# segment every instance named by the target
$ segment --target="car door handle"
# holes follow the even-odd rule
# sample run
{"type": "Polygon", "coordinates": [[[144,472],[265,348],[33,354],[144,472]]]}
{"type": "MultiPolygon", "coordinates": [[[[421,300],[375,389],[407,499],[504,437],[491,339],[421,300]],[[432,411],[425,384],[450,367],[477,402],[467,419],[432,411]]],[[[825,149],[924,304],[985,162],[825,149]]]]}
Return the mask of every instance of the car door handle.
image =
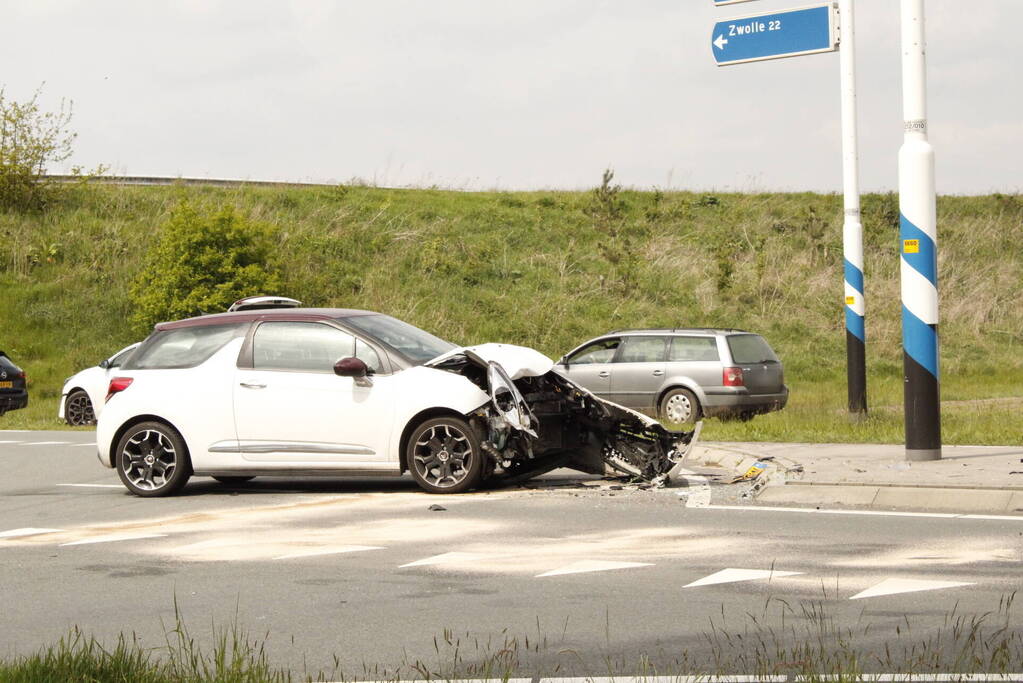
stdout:
{"type": "Polygon", "coordinates": [[[598,372],[598,376],[602,378],[606,378],[609,377],[609,372],[605,371],[598,372]]]}
{"type": "Polygon", "coordinates": [[[262,383],[248,382],[241,382],[239,386],[250,389],[261,389],[266,388],[267,385],[262,383]]]}
{"type": "Polygon", "coordinates": [[[652,372],[653,376],[661,376],[665,373],[661,370],[655,370],[652,372]]]}

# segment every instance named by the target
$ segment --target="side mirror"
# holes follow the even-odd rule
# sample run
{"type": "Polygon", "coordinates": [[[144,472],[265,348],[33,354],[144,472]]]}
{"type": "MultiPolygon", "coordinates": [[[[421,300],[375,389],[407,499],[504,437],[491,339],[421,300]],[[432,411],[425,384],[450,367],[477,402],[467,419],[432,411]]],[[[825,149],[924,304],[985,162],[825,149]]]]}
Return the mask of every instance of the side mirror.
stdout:
{"type": "Polygon", "coordinates": [[[110,359],[105,359],[99,363],[98,366],[99,367],[103,369],[109,369],[111,366],[109,360],[110,359]]]}
{"type": "Polygon", "coordinates": [[[354,357],[349,357],[338,360],[334,365],[334,373],[339,376],[344,377],[352,377],[357,385],[362,386],[371,386],[372,382],[368,377],[369,369],[365,362],[358,358],[354,357]]]}

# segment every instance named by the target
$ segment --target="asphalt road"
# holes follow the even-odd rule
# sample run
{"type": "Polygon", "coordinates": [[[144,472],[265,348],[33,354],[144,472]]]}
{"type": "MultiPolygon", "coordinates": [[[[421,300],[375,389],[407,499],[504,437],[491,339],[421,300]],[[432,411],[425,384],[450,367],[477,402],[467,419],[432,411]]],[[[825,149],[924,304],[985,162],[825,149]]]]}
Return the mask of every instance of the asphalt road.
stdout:
{"type": "MultiPolygon", "coordinates": [[[[273,660],[298,672],[332,669],[335,655],[347,677],[378,678],[420,660],[435,672],[456,659],[475,663],[502,650],[532,672],[574,674],[634,673],[644,657],[663,667],[676,660],[724,655],[717,668],[741,667],[755,637],[792,643],[812,641],[824,623],[859,647],[897,650],[947,631],[957,618],[992,612],[1021,585],[1023,519],[870,513],[820,514],[718,504],[694,509],[677,490],[610,490],[598,480],[574,486],[556,476],[542,486],[439,497],[418,492],[410,480],[258,480],[237,488],[195,478],[180,496],[142,500],[126,493],[114,472],[98,465],[90,432],[0,432],[0,656],[25,654],[54,643],[75,626],[106,641],[133,631],[145,645],[162,646],[178,615],[199,643],[208,643],[213,628],[237,626],[265,642],[273,660]]],[[[1008,625],[1020,630],[1023,620],[1011,613],[1008,625]]]]}

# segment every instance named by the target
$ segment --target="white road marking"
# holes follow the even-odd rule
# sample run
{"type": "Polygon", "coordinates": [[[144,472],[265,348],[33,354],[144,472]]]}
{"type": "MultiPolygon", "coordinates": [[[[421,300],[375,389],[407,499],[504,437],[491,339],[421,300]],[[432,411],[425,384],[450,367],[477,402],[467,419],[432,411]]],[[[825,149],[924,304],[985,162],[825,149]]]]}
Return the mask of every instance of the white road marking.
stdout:
{"type": "Polygon", "coordinates": [[[21,528],[0,532],[0,538],[14,538],[59,532],[63,530],[59,529],[36,528],[21,528]]]}
{"type": "Polygon", "coordinates": [[[727,568],[686,585],[682,588],[686,588],[727,583],[776,578],[804,574],[801,572],[749,569],[727,568]]]}
{"type": "Polygon", "coordinates": [[[309,550],[297,552],[280,556],[273,558],[275,560],[280,560],[320,556],[385,549],[381,547],[355,545],[343,546],[333,548],[309,550]]]}
{"type": "Polygon", "coordinates": [[[453,563],[473,561],[484,557],[478,554],[459,552],[451,552],[426,558],[399,566],[399,568],[448,564],[453,563]]]}
{"type": "Polygon", "coordinates": [[[89,544],[106,543],[124,541],[166,537],[166,534],[118,534],[113,535],[103,536],[87,539],[61,544],[61,547],[66,546],[73,546],[89,544]]]}
{"type": "Polygon", "coordinates": [[[97,444],[94,442],[90,443],[79,443],[73,444],[74,446],[83,447],[95,447],[97,444]]]}
{"type": "Polygon", "coordinates": [[[553,570],[537,575],[538,578],[580,573],[614,570],[652,566],[652,563],[621,562],[617,562],[594,560],[581,560],[557,569],[553,570]]]}
{"type": "Polygon", "coordinates": [[[74,483],[70,484],[58,484],[55,486],[62,487],[73,487],[96,488],[124,488],[124,486],[120,484],[91,484],[74,483]]]}
{"type": "Polygon", "coordinates": [[[1023,516],[965,514],[953,513],[900,512],[896,511],[858,510],[840,509],[827,509],[763,506],[744,506],[710,505],[706,508],[713,510],[764,512],[779,512],[817,514],[876,516],[909,517],[945,519],[964,519],[1014,521],[1023,522],[1023,516]]]}
{"type": "Polygon", "coordinates": [[[952,588],[964,586],[975,585],[971,582],[955,582],[909,579],[889,578],[849,598],[851,600],[912,592],[952,588]]]}
{"type": "Polygon", "coordinates": [[[24,442],[17,440],[0,440],[0,444],[19,444],[24,442]]]}
{"type": "Polygon", "coordinates": [[[59,441],[44,441],[42,442],[26,442],[21,445],[28,446],[32,446],[55,445],[67,445],[73,442],[59,441]]]}

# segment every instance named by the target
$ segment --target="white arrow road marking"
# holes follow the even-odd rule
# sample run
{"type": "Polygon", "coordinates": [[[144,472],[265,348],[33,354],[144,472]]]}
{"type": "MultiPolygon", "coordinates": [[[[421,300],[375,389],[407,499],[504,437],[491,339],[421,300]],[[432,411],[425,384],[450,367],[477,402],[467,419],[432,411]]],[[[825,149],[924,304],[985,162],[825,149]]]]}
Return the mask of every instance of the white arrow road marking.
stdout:
{"type": "Polygon", "coordinates": [[[714,41],[714,45],[719,49],[723,49],[725,44],[729,42],[727,39],[725,39],[723,34],[717,37],[714,41]]]}
{"type": "Polygon", "coordinates": [[[284,555],[272,558],[276,560],[280,560],[318,556],[376,550],[384,549],[383,547],[352,545],[329,548],[324,548],[302,551],[284,555]]]}
{"type": "Polygon", "coordinates": [[[0,538],[13,538],[58,532],[63,530],[58,529],[36,528],[21,528],[0,532],[0,538]]]}
{"type": "Polygon", "coordinates": [[[851,597],[850,600],[912,592],[951,588],[964,586],[975,585],[971,582],[955,582],[924,580],[889,578],[851,597]]]}
{"type": "Polygon", "coordinates": [[[437,565],[464,562],[472,561],[483,558],[481,555],[461,552],[451,552],[426,558],[402,565],[398,568],[437,565]]]}
{"type": "Polygon", "coordinates": [[[75,483],[73,484],[58,484],[55,486],[62,487],[74,487],[97,488],[125,488],[120,484],[89,484],[75,483]]]}
{"type": "Polygon", "coordinates": [[[61,547],[66,546],[72,546],[90,544],[116,542],[122,541],[155,538],[166,537],[166,534],[122,534],[118,535],[113,535],[103,536],[82,540],[61,544],[61,547]]]}
{"type": "Polygon", "coordinates": [[[28,446],[56,445],[66,445],[72,442],[60,441],[45,441],[41,442],[26,442],[21,445],[28,446]]]}
{"type": "Polygon", "coordinates": [[[685,588],[745,581],[777,578],[802,574],[802,572],[729,568],[727,568],[683,586],[685,588]]]}
{"type": "Polygon", "coordinates": [[[622,562],[617,562],[593,560],[583,560],[565,566],[560,568],[537,575],[537,578],[579,573],[603,571],[651,566],[651,563],[622,562]]]}

